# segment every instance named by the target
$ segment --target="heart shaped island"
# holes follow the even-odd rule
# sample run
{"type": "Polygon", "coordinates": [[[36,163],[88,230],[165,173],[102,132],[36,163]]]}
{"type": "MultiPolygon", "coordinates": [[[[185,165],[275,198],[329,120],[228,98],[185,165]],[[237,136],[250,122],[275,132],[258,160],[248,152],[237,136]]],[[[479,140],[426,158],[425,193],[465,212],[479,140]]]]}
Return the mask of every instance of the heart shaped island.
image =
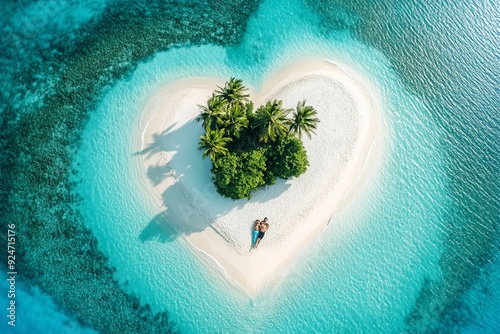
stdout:
{"type": "Polygon", "coordinates": [[[217,264],[218,271],[253,297],[269,284],[280,280],[293,260],[294,255],[327,227],[335,211],[353,197],[358,189],[372,177],[380,164],[382,135],[380,105],[363,83],[335,65],[325,61],[310,61],[294,64],[270,76],[258,91],[247,91],[256,108],[268,101],[281,100],[284,108],[296,108],[297,103],[304,100],[317,111],[319,122],[312,138],[302,137],[309,163],[306,172],[298,177],[285,180],[278,178],[275,184],[262,187],[251,193],[251,198],[233,200],[218,194],[212,180],[211,159],[203,159],[199,147],[200,137],[206,132],[196,119],[200,114],[200,106],[206,105],[214,90],[224,86],[226,79],[210,78],[193,78],[180,80],[167,85],[152,94],[143,111],[141,149],[145,175],[168,222],[198,251],[200,258],[217,264]],[[268,216],[270,227],[256,250],[251,246],[254,221],[268,216]]]}

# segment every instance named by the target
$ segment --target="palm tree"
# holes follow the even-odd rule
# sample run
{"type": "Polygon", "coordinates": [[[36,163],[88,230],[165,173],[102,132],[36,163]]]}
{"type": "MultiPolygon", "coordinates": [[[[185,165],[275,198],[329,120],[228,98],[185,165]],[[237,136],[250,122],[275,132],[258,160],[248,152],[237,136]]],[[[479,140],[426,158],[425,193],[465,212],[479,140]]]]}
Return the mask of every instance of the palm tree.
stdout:
{"type": "Polygon", "coordinates": [[[202,157],[210,156],[211,160],[214,161],[218,155],[224,155],[228,153],[228,149],[226,148],[226,144],[231,141],[231,138],[225,136],[225,129],[216,129],[214,130],[207,130],[205,135],[200,136],[199,146],[198,149],[200,150],[204,150],[202,157]]]}
{"type": "Polygon", "coordinates": [[[243,84],[242,80],[231,77],[229,81],[225,83],[224,88],[217,86],[221,90],[216,90],[217,96],[228,102],[229,104],[242,103],[248,101],[249,95],[243,93],[248,90],[243,84]]]}
{"type": "Polygon", "coordinates": [[[255,114],[253,123],[254,127],[259,133],[259,141],[262,141],[266,143],[270,140],[274,142],[278,138],[283,136],[288,133],[289,129],[288,127],[289,119],[286,117],[291,110],[281,108],[281,101],[274,100],[272,103],[268,101],[265,105],[258,108],[255,114]]]}
{"type": "Polygon", "coordinates": [[[196,120],[197,122],[202,121],[202,124],[206,131],[217,129],[217,125],[220,121],[221,114],[223,113],[225,105],[225,101],[221,98],[212,94],[212,97],[207,100],[207,106],[198,105],[201,109],[201,113],[197,116],[196,120]]]}
{"type": "Polygon", "coordinates": [[[248,127],[249,122],[246,116],[246,111],[245,107],[239,104],[235,104],[228,109],[225,114],[221,115],[220,123],[227,132],[229,136],[236,138],[240,138],[240,132],[248,127]]]}
{"type": "Polygon", "coordinates": [[[251,122],[254,116],[254,105],[252,101],[250,101],[244,104],[245,110],[246,118],[251,122]]]}
{"type": "Polygon", "coordinates": [[[315,134],[315,132],[317,125],[320,121],[316,116],[317,114],[316,110],[311,106],[305,106],[306,101],[298,102],[296,110],[293,115],[293,118],[290,123],[290,132],[296,134],[301,138],[303,132],[311,139],[311,134],[315,134]]]}

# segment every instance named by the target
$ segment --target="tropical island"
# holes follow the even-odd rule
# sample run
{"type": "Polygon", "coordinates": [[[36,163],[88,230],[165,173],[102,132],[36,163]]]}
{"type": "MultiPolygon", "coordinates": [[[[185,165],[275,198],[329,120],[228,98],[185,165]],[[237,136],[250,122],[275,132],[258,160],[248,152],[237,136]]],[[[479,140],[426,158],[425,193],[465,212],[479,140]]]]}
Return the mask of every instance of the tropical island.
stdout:
{"type": "MultiPolygon", "coordinates": [[[[381,105],[361,75],[354,76],[327,61],[306,60],[285,66],[267,74],[258,90],[248,88],[234,89],[236,78],[227,82],[216,77],[189,77],[177,80],[159,88],[147,101],[142,115],[136,144],[140,154],[146,189],[154,202],[160,209],[151,227],[154,232],[167,224],[190,244],[210,271],[239,287],[252,296],[281,281],[299,250],[311,243],[329,225],[332,216],[369,183],[381,164],[381,151],[384,133],[380,115],[381,105]],[[214,183],[212,168],[226,160],[230,161],[234,170],[255,168],[250,164],[241,162],[243,156],[264,150],[272,150],[285,140],[296,142],[308,135],[302,126],[296,129],[291,125],[298,101],[300,110],[311,104],[318,113],[309,118],[319,118],[322,122],[309,133],[317,135],[311,140],[303,140],[303,146],[307,153],[307,172],[287,180],[281,178],[277,172],[273,172],[276,183],[262,191],[251,191],[251,199],[233,200],[220,194],[214,183]],[[257,251],[250,251],[253,221],[267,216],[272,226],[257,251]],[[267,110],[282,110],[272,114],[282,120],[277,130],[267,133],[258,125],[257,116],[267,110]],[[200,137],[214,137],[212,132],[222,138],[229,138],[205,153],[208,147],[200,152],[200,137]],[[233,127],[229,125],[236,114],[242,125],[233,127]],[[239,102],[235,108],[227,108],[234,96],[239,102]],[[200,111],[199,104],[215,112],[213,117],[204,108],[200,111]],[[253,109],[252,102],[259,108],[253,109]]],[[[272,163],[267,160],[272,152],[265,152],[265,173],[261,170],[263,181],[272,163]]]]}
{"type": "Polygon", "coordinates": [[[295,110],[283,108],[281,100],[268,101],[254,111],[254,104],[245,93],[248,89],[243,84],[242,80],[231,77],[223,87],[218,86],[219,90],[214,91],[205,105],[200,105],[201,112],[197,119],[201,123],[206,133],[200,137],[199,149],[203,151],[202,158],[209,156],[212,162],[212,178],[218,193],[234,200],[246,197],[250,200],[251,192],[262,186],[275,184],[277,178],[286,179],[299,176],[305,172],[309,164],[306,151],[301,138],[303,133],[310,138],[315,131],[319,122],[316,110],[311,106],[307,105],[305,100],[298,102],[295,110]],[[292,113],[292,118],[287,117],[292,113]]]}

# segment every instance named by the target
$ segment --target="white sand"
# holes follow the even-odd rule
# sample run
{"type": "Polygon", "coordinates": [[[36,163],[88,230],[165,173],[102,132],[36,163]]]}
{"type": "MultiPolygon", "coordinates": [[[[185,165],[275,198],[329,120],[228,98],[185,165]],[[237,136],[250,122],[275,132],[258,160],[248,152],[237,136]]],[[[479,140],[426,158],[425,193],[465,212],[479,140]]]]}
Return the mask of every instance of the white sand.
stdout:
{"type": "Polygon", "coordinates": [[[249,91],[256,107],[271,99],[282,99],[284,107],[291,108],[304,99],[317,110],[320,121],[316,135],[311,139],[303,138],[310,164],[306,173],[295,179],[283,181],[254,193],[251,200],[244,199],[236,201],[224,198],[217,193],[211,180],[211,163],[208,158],[203,160],[197,146],[203,128],[194,119],[199,113],[199,104],[204,104],[218,84],[222,87],[226,79],[200,78],[178,81],[160,89],[152,95],[143,113],[141,147],[145,169],[144,174],[148,179],[160,206],[166,213],[168,219],[205,258],[209,257],[219,265],[224,276],[254,296],[266,285],[279,279],[286,270],[297,251],[324,230],[332,216],[361,183],[365,184],[380,160],[381,135],[380,106],[372,97],[365,86],[337,67],[327,62],[312,61],[293,65],[271,76],[259,92],[249,91]],[[271,227],[257,250],[251,250],[252,221],[269,217],[271,227]]]}

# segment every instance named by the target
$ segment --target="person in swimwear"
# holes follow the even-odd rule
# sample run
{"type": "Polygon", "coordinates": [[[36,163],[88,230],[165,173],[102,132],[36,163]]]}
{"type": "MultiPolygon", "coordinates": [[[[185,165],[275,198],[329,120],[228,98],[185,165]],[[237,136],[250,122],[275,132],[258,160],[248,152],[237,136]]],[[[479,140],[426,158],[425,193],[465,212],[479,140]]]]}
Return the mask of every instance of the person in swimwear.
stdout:
{"type": "Polygon", "coordinates": [[[260,242],[263,238],[265,235],[265,234],[269,227],[268,219],[266,216],[263,221],[260,223],[258,237],[257,235],[257,240],[255,245],[254,248],[257,248],[260,242]]]}
{"type": "Polygon", "coordinates": [[[252,237],[252,246],[255,246],[258,236],[260,227],[260,221],[258,219],[255,221],[254,228],[254,229],[252,237]]]}

